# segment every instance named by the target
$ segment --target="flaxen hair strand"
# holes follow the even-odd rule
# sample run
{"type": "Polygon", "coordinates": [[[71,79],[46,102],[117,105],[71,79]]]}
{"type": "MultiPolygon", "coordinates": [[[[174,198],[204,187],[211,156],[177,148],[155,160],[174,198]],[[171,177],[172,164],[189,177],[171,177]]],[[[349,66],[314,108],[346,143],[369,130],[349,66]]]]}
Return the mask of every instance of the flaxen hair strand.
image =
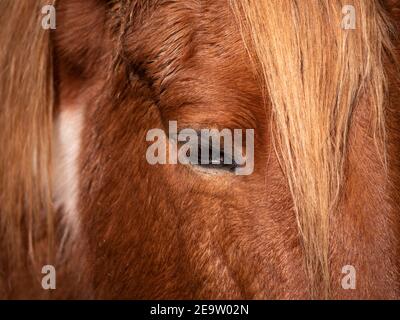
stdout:
{"type": "Polygon", "coordinates": [[[51,1],[35,0],[24,1],[2,0],[0,4],[0,20],[2,24],[0,31],[0,114],[0,245],[2,260],[0,266],[2,274],[7,274],[7,270],[31,263],[35,260],[37,242],[46,238],[44,245],[49,244],[49,255],[51,250],[53,223],[51,187],[51,144],[53,109],[52,55],[50,41],[50,31],[42,28],[42,7],[51,3],[51,1]],[[28,256],[31,262],[25,261],[28,256]]]}
{"type": "Polygon", "coordinates": [[[389,46],[384,15],[377,1],[355,0],[349,2],[340,0],[309,1],[295,0],[245,0],[241,1],[231,1],[232,7],[241,24],[244,38],[250,53],[259,67],[261,79],[265,82],[266,95],[272,104],[273,125],[276,130],[276,140],[283,169],[286,173],[292,195],[300,233],[304,249],[306,269],[310,279],[312,296],[328,296],[330,279],[329,268],[329,219],[335,212],[342,183],[343,170],[353,109],[364,100],[362,108],[370,108],[371,124],[381,154],[384,154],[385,123],[383,102],[385,89],[385,76],[383,72],[383,53],[389,46]],[[356,30],[342,29],[343,7],[350,4],[356,8],[356,30]]]}

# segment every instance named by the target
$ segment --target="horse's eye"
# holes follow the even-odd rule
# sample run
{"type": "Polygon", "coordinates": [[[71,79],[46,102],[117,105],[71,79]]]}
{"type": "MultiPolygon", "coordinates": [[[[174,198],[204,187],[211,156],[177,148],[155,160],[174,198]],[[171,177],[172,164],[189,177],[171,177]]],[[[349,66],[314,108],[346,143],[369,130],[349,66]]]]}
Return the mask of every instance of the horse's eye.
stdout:
{"type": "Polygon", "coordinates": [[[200,167],[204,169],[215,170],[222,170],[230,172],[234,172],[238,166],[234,160],[231,154],[226,152],[222,149],[218,151],[214,150],[211,145],[209,148],[208,153],[202,155],[202,147],[199,143],[198,153],[198,157],[197,162],[200,167]]]}

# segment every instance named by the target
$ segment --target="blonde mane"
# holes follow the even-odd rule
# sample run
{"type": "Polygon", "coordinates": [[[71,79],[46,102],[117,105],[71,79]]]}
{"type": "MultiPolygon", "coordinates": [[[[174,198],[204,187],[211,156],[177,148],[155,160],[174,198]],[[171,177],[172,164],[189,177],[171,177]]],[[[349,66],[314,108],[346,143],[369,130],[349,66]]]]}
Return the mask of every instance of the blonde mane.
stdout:
{"type": "Polygon", "coordinates": [[[50,186],[51,150],[53,107],[53,84],[52,55],[50,41],[50,32],[41,28],[41,8],[50,1],[24,1],[2,0],[0,4],[0,20],[2,24],[0,31],[0,41],[2,45],[0,51],[0,184],[0,234],[1,266],[7,270],[14,270],[28,263],[25,257],[30,257],[34,260],[36,246],[40,239],[47,238],[49,246],[46,252],[50,253],[51,249],[53,224],[52,201],[50,186]],[[43,225],[49,228],[40,227],[43,225]]]}
{"type": "Polygon", "coordinates": [[[254,0],[232,1],[231,5],[241,25],[243,36],[249,52],[258,68],[260,77],[265,84],[266,100],[272,105],[273,121],[277,150],[283,168],[286,173],[293,200],[304,251],[306,267],[310,280],[311,293],[320,292],[326,296],[329,291],[329,219],[335,213],[343,181],[343,173],[351,121],[354,108],[359,105],[371,114],[371,125],[380,154],[384,154],[385,123],[384,114],[385,75],[383,71],[383,55],[385,50],[390,48],[386,28],[388,24],[377,1],[354,0],[349,2],[340,0],[318,1],[286,0],[254,0]],[[343,13],[342,8],[350,3],[356,10],[356,30],[346,30],[342,28],[343,13]]]}

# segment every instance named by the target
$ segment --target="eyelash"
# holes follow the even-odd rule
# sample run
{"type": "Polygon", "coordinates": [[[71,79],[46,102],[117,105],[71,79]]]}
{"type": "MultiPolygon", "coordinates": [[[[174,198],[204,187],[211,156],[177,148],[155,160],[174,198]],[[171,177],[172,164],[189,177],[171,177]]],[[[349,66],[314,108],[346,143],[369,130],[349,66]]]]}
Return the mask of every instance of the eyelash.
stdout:
{"type": "Polygon", "coordinates": [[[201,151],[202,147],[201,143],[199,143],[198,148],[198,157],[197,166],[198,166],[205,169],[212,170],[221,170],[229,172],[234,172],[238,166],[238,165],[230,154],[228,155],[223,149],[220,152],[220,154],[218,164],[216,160],[213,164],[213,161],[212,154],[213,150],[212,146],[209,146],[208,159],[206,157],[206,159],[208,163],[206,164],[202,164],[201,162],[202,158],[201,151]],[[228,158],[229,155],[232,158],[231,164],[228,164],[224,163],[226,158],[228,158]]]}

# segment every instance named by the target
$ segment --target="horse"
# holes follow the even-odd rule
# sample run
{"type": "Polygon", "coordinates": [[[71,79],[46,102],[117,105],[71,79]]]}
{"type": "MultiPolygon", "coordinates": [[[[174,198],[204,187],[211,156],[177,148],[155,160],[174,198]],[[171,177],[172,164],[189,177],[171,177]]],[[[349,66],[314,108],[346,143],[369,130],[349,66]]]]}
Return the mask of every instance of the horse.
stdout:
{"type": "Polygon", "coordinates": [[[34,0],[24,1],[0,0],[0,221],[0,299],[398,299],[400,295],[400,143],[399,37],[400,5],[399,0],[330,0],[312,1],[288,0],[34,0]],[[238,175],[224,164],[148,163],[146,156],[150,143],[146,138],[149,130],[160,129],[167,133],[170,121],[176,122],[179,129],[254,130],[254,169],[250,174],[238,175]],[[56,288],[43,288],[43,267],[51,265],[56,272],[56,288]],[[43,6],[53,6],[56,17],[56,28],[43,28],[43,6]],[[350,25],[342,22],[354,18],[350,25]]]}

